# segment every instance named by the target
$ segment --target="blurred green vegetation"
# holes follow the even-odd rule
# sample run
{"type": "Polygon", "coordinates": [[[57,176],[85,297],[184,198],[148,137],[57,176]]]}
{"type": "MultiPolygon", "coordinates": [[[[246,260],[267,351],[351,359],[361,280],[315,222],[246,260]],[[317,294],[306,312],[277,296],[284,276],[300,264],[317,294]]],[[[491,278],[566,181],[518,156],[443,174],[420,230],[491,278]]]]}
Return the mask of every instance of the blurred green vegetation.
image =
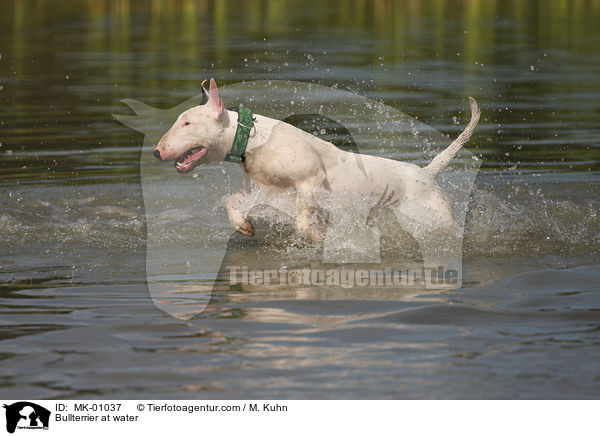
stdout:
{"type": "Polygon", "coordinates": [[[446,27],[448,19],[459,20],[464,30],[462,43],[467,61],[477,59],[483,62],[493,62],[491,50],[497,37],[497,27],[490,23],[509,19],[515,26],[515,47],[520,46],[519,35],[532,33],[541,46],[575,51],[599,53],[597,40],[585,38],[592,32],[596,33],[600,20],[600,0],[395,0],[247,0],[243,1],[223,0],[218,1],[200,0],[76,0],[59,3],[48,0],[16,0],[1,2],[3,11],[2,28],[13,27],[12,44],[15,51],[25,50],[23,36],[28,27],[38,22],[57,23],[77,17],[89,21],[87,41],[92,47],[123,51],[131,49],[130,21],[132,15],[146,13],[150,15],[148,43],[175,37],[186,42],[182,48],[192,61],[210,49],[218,56],[226,55],[228,39],[233,35],[243,34],[252,37],[277,37],[296,34],[298,26],[302,29],[319,28],[328,29],[351,28],[383,43],[374,45],[371,62],[383,56],[391,60],[399,59],[401,54],[411,47],[411,34],[427,27],[431,37],[431,46],[442,54],[447,43],[446,27]],[[207,47],[207,35],[198,34],[199,25],[210,21],[212,32],[213,47],[207,47]],[[298,20],[297,13],[299,9],[314,11],[298,20]]]}
{"type": "MultiPolygon", "coordinates": [[[[66,2],[47,0],[0,0],[0,54],[0,105],[11,108],[4,114],[0,142],[14,150],[85,149],[101,146],[139,144],[140,140],[113,121],[109,113],[119,110],[121,98],[141,98],[153,105],[172,106],[198,92],[200,80],[214,75],[222,83],[241,80],[280,78],[315,81],[360,89],[432,124],[453,135],[462,120],[450,122],[464,107],[464,96],[475,95],[484,104],[484,117],[477,133],[487,140],[476,147],[487,154],[486,165],[549,161],[562,168],[587,171],[598,170],[600,143],[600,0],[269,0],[144,0],[74,0],[66,2]]],[[[81,170],[81,157],[63,165],[67,172],[104,171],[102,165],[112,165],[111,172],[128,171],[137,158],[128,151],[99,166],[98,159],[81,170]]],[[[0,155],[8,169],[26,166],[50,172],[52,161],[37,156],[0,155]]]]}

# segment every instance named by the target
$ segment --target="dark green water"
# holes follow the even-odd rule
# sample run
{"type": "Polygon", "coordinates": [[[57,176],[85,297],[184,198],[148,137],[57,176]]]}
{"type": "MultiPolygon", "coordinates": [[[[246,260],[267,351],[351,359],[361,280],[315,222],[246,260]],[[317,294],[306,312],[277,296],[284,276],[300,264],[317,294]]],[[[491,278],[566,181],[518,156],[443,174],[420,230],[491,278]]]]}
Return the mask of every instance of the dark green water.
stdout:
{"type": "MultiPolygon", "coordinates": [[[[0,397],[43,398],[101,397],[106,398],[182,397],[199,398],[277,397],[288,398],[598,398],[599,387],[600,274],[599,270],[600,116],[600,1],[313,1],[77,1],[60,3],[16,0],[0,2],[0,108],[0,359],[0,397]],[[357,92],[411,115],[454,138],[465,125],[467,94],[475,97],[483,108],[481,123],[467,148],[483,160],[468,219],[465,240],[465,284],[461,290],[408,296],[400,292],[331,292],[326,289],[238,290],[222,294],[208,312],[188,323],[167,316],[154,307],[145,284],[146,221],[140,181],[140,158],[143,136],[115,121],[112,113],[131,114],[119,100],[133,98],[159,108],[170,108],[199,93],[201,80],[211,77],[224,85],[242,81],[282,79],[317,83],[357,92]]],[[[246,247],[235,255],[252,257],[246,247]]],[[[391,149],[371,151],[392,156],[391,149]]]]}

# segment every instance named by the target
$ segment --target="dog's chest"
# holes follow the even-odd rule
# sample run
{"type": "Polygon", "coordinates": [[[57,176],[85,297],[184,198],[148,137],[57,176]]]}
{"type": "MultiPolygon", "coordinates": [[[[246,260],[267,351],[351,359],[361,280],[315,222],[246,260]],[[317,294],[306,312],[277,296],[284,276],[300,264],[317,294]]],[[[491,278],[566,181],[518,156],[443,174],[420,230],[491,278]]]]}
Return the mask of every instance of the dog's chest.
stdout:
{"type": "Polygon", "coordinates": [[[262,185],[271,185],[282,189],[286,189],[293,186],[293,179],[283,171],[279,170],[279,168],[271,162],[265,160],[261,160],[259,156],[247,156],[243,165],[246,175],[252,180],[262,185]]]}

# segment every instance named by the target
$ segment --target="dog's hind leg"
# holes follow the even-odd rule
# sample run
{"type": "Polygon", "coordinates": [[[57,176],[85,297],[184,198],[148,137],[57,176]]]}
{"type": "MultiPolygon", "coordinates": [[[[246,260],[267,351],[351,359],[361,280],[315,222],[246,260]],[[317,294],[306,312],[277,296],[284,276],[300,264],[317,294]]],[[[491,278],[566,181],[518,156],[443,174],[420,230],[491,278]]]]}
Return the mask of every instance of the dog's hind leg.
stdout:
{"type": "Polygon", "coordinates": [[[453,289],[461,287],[462,283],[462,238],[454,233],[450,232],[444,234],[438,233],[439,234],[423,235],[416,238],[419,244],[423,259],[424,276],[426,287],[430,289],[453,289]]]}
{"type": "Polygon", "coordinates": [[[424,280],[427,288],[438,289],[456,288],[461,286],[462,274],[462,236],[455,227],[454,222],[443,213],[422,205],[411,204],[403,205],[394,208],[399,223],[403,229],[414,237],[418,243],[423,260],[424,280]]]}
{"type": "Polygon", "coordinates": [[[302,235],[316,242],[321,242],[325,236],[320,221],[323,221],[323,217],[320,216],[321,210],[318,206],[315,196],[315,192],[322,184],[325,176],[321,177],[312,177],[295,185],[296,191],[296,216],[294,224],[295,229],[302,235]]]}

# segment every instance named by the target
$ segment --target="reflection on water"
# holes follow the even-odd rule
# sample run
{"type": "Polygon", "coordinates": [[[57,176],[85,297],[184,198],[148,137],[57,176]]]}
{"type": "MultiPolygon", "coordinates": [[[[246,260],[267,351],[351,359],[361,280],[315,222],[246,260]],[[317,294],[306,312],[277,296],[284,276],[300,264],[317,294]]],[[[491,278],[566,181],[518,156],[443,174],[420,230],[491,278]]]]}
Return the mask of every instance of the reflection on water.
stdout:
{"type": "Polygon", "coordinates": [[[208,310],[200,320],[184,322],[158,314],[141,285],[97,286],[19,291],[3,299],[3,321],[22,324],[23,315],[38,322],[23,324],[2,338],[2,391],[6,396],[17,395],[39,398],[146,398],[150,396],[167,398],[389,398],[597,398],[598,315],[588,308],[596,301],[599,268],[588,268],[528,273],[494,285],[450,294],[439,294],[393,300],[353,296],[331,300],[327,294],[318,295],[314,290],[256,294],[230,293],[229,299],[208,310]]]}
{"type": "MultiPolygon", "coordinates": [[[[600,134],[600,0],[505,1],[493,0],[365,1],[322,1],[94,0],[56,3],[30,0],[0,0],[0,104],[5,109],[0,120],[0,346],[0,391],[4,397],[116,397],[455,398],[589,398],[598,397],[598,293],[600,134]],[[463,290],[425,293],[407,289],[334,289],[314,287],[220,287],[202,315],[185,323],[164,315],[152,305],[145,282],[146,218],[139,179],[142,136],[115,121],[111,113],[132,114],[119,100],[133,98],[168,109],[199,93],[200,80],[213,76],[222,84],[253,80],[301,80],[352,90],[407,113],[453,137],[463,129],[468,117],[465,96],[473,95],[483,107],[482,120],[468,148],[484,160],[467,219],[463,290]]],[[[271,265],[306,252],[292,249],[267,231],[259,241],[231,240],[230,262],[271,265]]],[[[162,217],[178,235],[173,241],[176,256],[215,235],[216,224],[195,221],[201,201],[192,202],[162,217]]],[[[398,151],[377,143],[363,152],[405,159],[398,151]]],[[[218,165],[197,170],[199,188],[206,176],[222,170],[218,165]]],[[[398,246],[393,237],[382,246],[398,246]]]]}

